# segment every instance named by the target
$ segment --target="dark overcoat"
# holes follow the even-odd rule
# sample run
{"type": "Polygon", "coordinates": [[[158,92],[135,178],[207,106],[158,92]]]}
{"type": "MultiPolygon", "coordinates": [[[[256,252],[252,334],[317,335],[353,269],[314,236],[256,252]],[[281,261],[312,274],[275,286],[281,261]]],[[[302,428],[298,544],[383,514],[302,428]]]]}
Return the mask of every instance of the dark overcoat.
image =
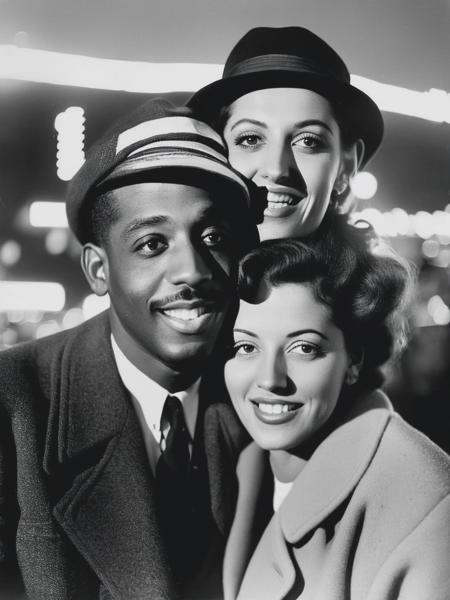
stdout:
{"type": "MultiPolygon", "coordinates": [[[[46,600],[81,599],[173,600],[179,596],[174,587],[157,518],[154,479],[149,465],[139,424],[127,393],[117,371],[111,347],[108,314],[104,313],[74,329],[3,351],[0,355],[0,598],[19,598],[21,585],[29,598],[46,600]]],[[[246,438],[220,384],[211,380],[202,382],[194,450],[209,494],[210,529],[207,548],[201,549],[205,559],[183,598],[219,598],[221,559],[226,536],[232,519],[236,494],[235,463],[246,438]]],[[[199,540],[193,539],[194,549],[199,540]]]]}

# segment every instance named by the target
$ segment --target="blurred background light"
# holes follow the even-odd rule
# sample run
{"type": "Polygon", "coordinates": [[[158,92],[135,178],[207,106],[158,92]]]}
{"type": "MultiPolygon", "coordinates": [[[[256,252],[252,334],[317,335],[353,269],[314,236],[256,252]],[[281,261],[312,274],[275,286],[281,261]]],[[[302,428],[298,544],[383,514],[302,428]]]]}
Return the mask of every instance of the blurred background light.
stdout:
{"type": "Polygon", "coordinates": [[[24,311],[22,310],[15,310],[14,308],[6,311],[7,312],[7,316],[8,322],[13,324],[15,323],[19,323],[23,321],[25,317],[24,311]]]}
{"type": "Polygon", "coordinates": [[[65,290],[61,284],[53,282],[32,282],[0,281],[0,311],[4,312],[11,311],[27,311],[58,312],[64,307],[65,301],[65,290]]]}
{"type": "Polygon", "coordinates": [[[71,106],[56,116],[54,123],[55,130],[57,131],[57,159],[56,164],[58,177],[64,181],[69,181],[82,165],[85,159],[84,148],[84,138],[85,124],[84,110],[78,106],[71,106]]]}
{"type": "Polygon", "coordinates": [[[375,195],[377,190],[378,184],[376,177],[371,173],[366,171],[362,171],[357,173],[350,181],[350,186],[351,190],[355,197],[364,200],[372,199],[375,195]]]}
{"type": "Polygon", "coordinates": [[[427,258],[435,258],[439,255],[440,245],[438,241],[430,239],[423,241],[422,247],[422,251],[423,255],[427,258]]]}
{"type": "Polygon", "coordinates": [[[45,246],[48,253],[52,255],[58,255],[63,253],[67,249],[69,241],[69,234],[67,229],[51,229],[47,234],[45,238],[45,246]]]}
{"type": "Polygon", "coordinates": [[[433,321],[437,325],[446,325],[450,323],[450,309],[439,295],[435,295],[429,299],[427,306],[427,310],[433,321]]]}
{"type": "Polygon", "coordinates": [[[17,241],[13,240],[6,240],[0,248],[0,261],[4,266],[9,267],[14,265],[20,260],[22,251],[20,245],[17,241]]]}
{"type": "Polygon", "coordinates": [[[352,216],[352,220],[362,219],[368,221],[374,228],[378,235],[386,237],[406,236],[417,237],[427,240],[435,235],[441,244],[448,244],[450,240],[450,213],[442,211],[436,211],[432,213],[425,211],[419,211],[414,214],[408,214],[404,209],[398,208],[394,208],[389,211],[383,212],[373,207],[369,207],[356,212],[352,216]]]}
{"type": "Polygon", "coordinates": [[[430,238],[434,233],[434,225],[433,219],[431,214],[425,211],[419,211],[413,216],[414,228],[415,232],[420,238],[425,239],[430,238]]]}
{"type": "Polygon", "coordinates": [[[69,86],[99,89],[145,93],[185,90],[195,90],[221,77],[223,65],[199,63],[154,63],[107,59],[24,48],[8,45],[0,45],[0,78],[12,79],[69,86]]]}
{"type": "Polygon", "coordinates": [[[98,296],[95,294],[89,294],[84,300],[82,304],[82,310],[85,321],[86,320],[106,310],[110,306],[110,302],[109,295],[102,296],[98,296]]]}
{"type": "MultiPolygon", "coordinates": [[[[0,78],[10,79],[88,88],[145,93],[156,93],[183,90],[190,91],[198,89],[220,77],[224,65],[203,63],[152,63],[96,58],[18,47],[14,45],[0,45],[0,78]]],[[[385,84],[357,75],[352,75],[351,80],[354,85],[370,95],[382,110],[434,121],[450,123],[450,95],[446,91],[433,88],[428,91],[420,92],[397,86],[385,84]]]]}
{"type": "Polygon", "coordinates": [[[434,261],[434,265],[439,267],[442,268],[448,268],[450,265],[450,249],[446,248],[442,250],[441,250],[438,255],[434,261]]]}
{"type": "Polygon", "coordinates": [[[378,105],[382,110],[437,122],[443,122],[450,123],[450,94],[443,90],[432,88],[428,91],[420,92],[397,86],[380,83],[357,75],[351,75],[351,83],[368,94],[378,105]]]}
{"type": "Polygon", "coordinates": [[[8,347],[13,345],[17,343],[19,337],[18,332],[14,329],[10,328],[6,328],[1,335],[1,340],[2,344],[4,347],[8,347]]]}
{"type": "Polygon", "coordinates": [[[62,322],[62,329],[68,329],[74,327],[80,324],[84,321],[84,317],[83,310],[77,306],[66,311],[63,317],[62,322]]]}
{"type": "Polygon", "coordinates": [[[68,225],[65,207],[65,202],[34,201],[30,206],[29,211],[29,218],[30,224],[34,227],[56,228],[61,227],[66,228],[68,225]]]}
{"type": "Polygon", "coordinates": [[[51,335],[60,331],[61,329],[59,325],[55,320],[45,322],[37,327],[35,335],[36,339],[37,339],[51,335]]]}

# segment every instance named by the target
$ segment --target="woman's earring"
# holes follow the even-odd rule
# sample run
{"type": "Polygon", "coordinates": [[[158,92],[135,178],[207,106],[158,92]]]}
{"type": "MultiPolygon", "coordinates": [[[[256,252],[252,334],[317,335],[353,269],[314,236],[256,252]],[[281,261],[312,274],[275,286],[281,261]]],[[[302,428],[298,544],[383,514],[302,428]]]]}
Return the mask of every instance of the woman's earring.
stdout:
{"type": "Polygon", "coordinates": [[[345,380],[346,385],[350,386],[354,384],[355,384],[358,379],[359,373],[359,369],[355,366],[357,365],[350,366],[346,373],[345,380]]]}
{"type": "Polygon", "coordinates": [[[341,195],[347,188],[349,184],[349,179],[347,174],[344,173],[338,177],[335,182],[332,192],[332,196],[336,198],[337,197],[341,195]]]}

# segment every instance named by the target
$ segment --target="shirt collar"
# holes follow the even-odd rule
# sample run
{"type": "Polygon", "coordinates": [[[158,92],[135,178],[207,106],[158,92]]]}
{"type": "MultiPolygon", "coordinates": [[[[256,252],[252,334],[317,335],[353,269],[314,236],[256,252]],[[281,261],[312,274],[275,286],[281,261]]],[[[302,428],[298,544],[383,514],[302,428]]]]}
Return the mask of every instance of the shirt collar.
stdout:
{"type": "MultiPolygon", "coordinates": [[[[137,368],[125,355],[119,347],[113,335],[111,333],[111,343],[116,364],[123,384],[133,397],[139,404],[146,422],[159,444],[161,435],[160,429],[161,417],[165,401],[169,392],[137,368]]],[[[182,403],[187,428],[193,440],[198,410],[198,404],[200,377],[188,389],[169,394],[177,397],[182,403]]]]}

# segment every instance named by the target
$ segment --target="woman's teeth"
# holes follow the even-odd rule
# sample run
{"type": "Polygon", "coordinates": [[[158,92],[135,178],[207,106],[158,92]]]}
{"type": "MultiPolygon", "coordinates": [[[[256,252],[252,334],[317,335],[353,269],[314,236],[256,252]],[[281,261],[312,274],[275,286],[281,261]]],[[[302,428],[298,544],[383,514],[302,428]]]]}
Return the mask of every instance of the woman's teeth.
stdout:
{"type": "Polygon", "coordinates": [[[296,204],[300,201],[299,197],[288,194],[277,193],[271,192],[267,192],[267,199],[268,207],[272,209],[277,208],[288,206],[292,206],[296,204]]]}
{"type": "Polygon", "coordinates": [[[298,405],[290,404],[280,404],[258,403],[258,407],[260,411],[266,414],[276,414],[274,415],[286,413],[290,411],[295,410],[300,407],[298,405]]]}

